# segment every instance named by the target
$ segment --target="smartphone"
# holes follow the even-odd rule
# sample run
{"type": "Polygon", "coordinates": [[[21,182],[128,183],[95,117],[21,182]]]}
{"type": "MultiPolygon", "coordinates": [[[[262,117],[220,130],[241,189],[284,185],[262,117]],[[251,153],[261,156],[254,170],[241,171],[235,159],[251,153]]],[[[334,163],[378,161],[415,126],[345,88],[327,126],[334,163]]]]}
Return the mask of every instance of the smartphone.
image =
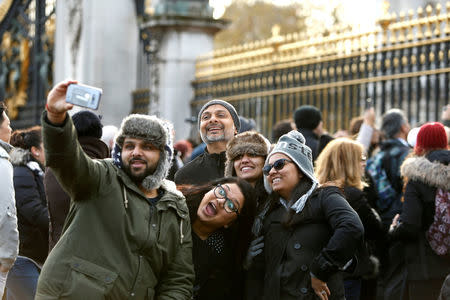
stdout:
{"type": "Polygon", "coordinates": [[[92,109],[97,111],[99,104],[102,93],[102,89],[86,85],[80,84],[69,84],[66,95],[66,102],[71,103],[75,105],[92,109]]]}
{"type": "Polygon", "coordinates": [[[374,104],[372,99],[370,98],[366,98],[364,104],[365,102],[365,109],[370,109],[368,108],[374,107],[374,104]]]}

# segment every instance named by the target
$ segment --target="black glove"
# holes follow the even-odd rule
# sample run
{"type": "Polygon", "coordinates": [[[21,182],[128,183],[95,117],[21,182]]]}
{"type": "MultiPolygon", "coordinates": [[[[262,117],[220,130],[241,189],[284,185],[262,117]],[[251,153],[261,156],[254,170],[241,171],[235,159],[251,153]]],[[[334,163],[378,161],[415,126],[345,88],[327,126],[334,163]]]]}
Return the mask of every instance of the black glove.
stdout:
{"type": "Polygon", "coordinates": [[[248,252],[246,258],[244,262],[244,267],[247,271],[251,266],[253,259],[263,251],[264,243],[264,236],[260,236],[252,241],[249,246],[248,252]]]}

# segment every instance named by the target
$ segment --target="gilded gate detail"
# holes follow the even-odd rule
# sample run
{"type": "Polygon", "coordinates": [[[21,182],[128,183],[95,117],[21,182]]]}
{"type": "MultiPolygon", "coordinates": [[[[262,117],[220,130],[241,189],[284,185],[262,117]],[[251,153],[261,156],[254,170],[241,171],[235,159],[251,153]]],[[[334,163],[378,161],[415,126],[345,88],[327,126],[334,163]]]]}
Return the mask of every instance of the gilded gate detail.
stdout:
{"type": "Polygon", "coordinates": [[[192,104],[194,114],[208,100],[218,98],[230,101],[243,116],[254,118],[261,133],[268,134],[275,121],[291,117],[294,109],[301,104],[311,104],[320,108],[324,115],[325,127],[331,132],[347,127],[350,119],[361,113],[367,98],[371,98],[378,115],[392,107],[403,108],[412,124],[439,119],[441,107],[447,103],[449,98],[450,2],[444,10],[440,5],[398,15],[386,13],[373,30],[369,31],[354,30],[350,32],[338,29],[325,37],[309,37],[299,34],[280,35],[276,26],[270,39],[214,51],[198,58],[196,66],[196,78],[193,83],[195,94],[192,104]]]}

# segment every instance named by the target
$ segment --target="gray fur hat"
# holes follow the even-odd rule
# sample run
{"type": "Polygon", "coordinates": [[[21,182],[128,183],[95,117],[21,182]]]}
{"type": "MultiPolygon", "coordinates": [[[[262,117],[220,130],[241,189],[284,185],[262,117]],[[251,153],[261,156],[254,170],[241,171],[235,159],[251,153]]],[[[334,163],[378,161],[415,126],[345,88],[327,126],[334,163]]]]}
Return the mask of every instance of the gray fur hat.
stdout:
{"type": "Polygon", "coordinates": [[[145,189],[150,190],[159,188],[162,182],[166,177],[171,166],[173,155],[173,140],[172,131],[173,127],[171,123],[160,119],[155,116],[137,114],[133,114],[126,117],[122,122],[116,137],[116,143],[121,149],[126,137],[146,140],[161,150],[160,158],[156,169],[153,174],[148,176],[143,180],[142,185],[145,189]]]}
{"type": "MultiPolygon", "coordinates": [[[[266,160],[267,165],[271,156],[276,153],[282,153],[289,157],[297,166],[301,172],[311,180],[312,184],[311,189],[297,200],[291,207],[293,209],[298,213],[302,210],[308,198],[312,192],[318,185],[318,181],[315,176],[314,172],[311,149],[306,145],[304,136],[296,130],[293,130],[288,133],[281,136],[271,153],[268,156],[266,160]]],[[[265,187],[269,194],[272,190],[265,175],[264,180],[265,187]]]]}
{"type": "Polygon", "coordinates": [[[224,176],[226,177],[235,176],[233,164],[234,161],[237,156],[245,154],[251,154],[266,157],[269,153],[271,144],[265,137],[258,133],[254,131],[247,131],[234,136],[228,143],[226,149],[226,156],[227,160],[225,164],[225,169],[224,176]]]}
{"type": "Polygon", "coordinates": [[[199,112],[197,120],[198,120],[198,128],[200,128],[201,118],[203,111],[212,105],[220,105],[227,109],[231,116],[237,132],[239,132],[241,124],[240,121],[239,117],[236,110],[235,109],[231,104],[223,100],[217,99],[215,99],[210,101],[203,105],[199,112]]]}

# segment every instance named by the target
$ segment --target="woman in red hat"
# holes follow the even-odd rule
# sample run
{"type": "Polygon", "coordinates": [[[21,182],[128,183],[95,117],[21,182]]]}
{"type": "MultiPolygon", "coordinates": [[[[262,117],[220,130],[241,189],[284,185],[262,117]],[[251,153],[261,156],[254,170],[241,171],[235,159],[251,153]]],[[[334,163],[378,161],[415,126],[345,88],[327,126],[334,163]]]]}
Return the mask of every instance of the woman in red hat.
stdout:
{"type": "Polygon", "coordinates": [[[405,188],[403,209],[402,213],[394,218],[390,231],[390,236],[393,241],[399,241],[404,244],[406,265],[405,276],[404,295],[403,299],[437,299],[442,284],[450,269],[450,202],[449,198],[450,192],[450,152],[447,148],[447,136],[443,124],[436,122],[424,124],[419,130],[413,155],[404,161],[401,168],[401,175],[407,179],[405,188]]]}

